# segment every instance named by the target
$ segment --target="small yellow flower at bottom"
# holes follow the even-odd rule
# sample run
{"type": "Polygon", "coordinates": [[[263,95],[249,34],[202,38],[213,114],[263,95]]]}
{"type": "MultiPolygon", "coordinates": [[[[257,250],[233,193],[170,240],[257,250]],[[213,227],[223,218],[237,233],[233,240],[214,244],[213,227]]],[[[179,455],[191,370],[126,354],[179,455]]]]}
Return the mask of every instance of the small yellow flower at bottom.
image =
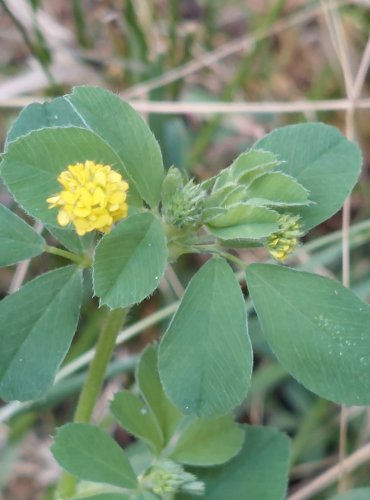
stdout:
{"type": "Polygon", "coordinates": [[[299,220],[299,216],[293,216],[286,214],[279,217],[279,230],[276,232],[271,234],[267,239],[267,248],[271,256],[282,263],[291,253],[298,243],[298,238],[302,236],[301,227],[299,220]]]}
{"type": "Polygon", "coordinates": [[[63,190],[47,199],[50,208],[59,207],[57,219],[59,226],[66,226],[71,222],[74,226],[78,235],[82,236],[87,233],[96,230],[107,233],[115,222],[126,217],[128,213],[128,207],[126,202],[128,186],[127,182],[123,180],[121,174],[112,169],[111,166],[88,160],[83,163],[78,163],[68,166],[66,170],[62,171],[57,179],[63,188],[63,190]]]}

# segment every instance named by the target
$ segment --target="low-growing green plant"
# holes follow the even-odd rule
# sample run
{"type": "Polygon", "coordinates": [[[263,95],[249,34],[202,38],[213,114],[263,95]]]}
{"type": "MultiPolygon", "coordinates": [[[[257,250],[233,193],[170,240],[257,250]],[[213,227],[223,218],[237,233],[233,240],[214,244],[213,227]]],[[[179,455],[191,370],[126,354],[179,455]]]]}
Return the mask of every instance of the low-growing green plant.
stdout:
{"type": "Polygon", "coordinates": [[[174,166],[164,173],[161,152],[155,138],[141,117],[116,95],[98,88],[81,87],[46,104],[32,104],[24,109],[9,132],[1,165],[1,177],[16,201],[29,216],[42,222],[59,246],[51,246],[23,220],[4,206],[0,207],[0,264],[8,266],[46,252],[70,259],[71,264],[50,271],[30,281],[0,303],[0,396],[5,400],[33,401],[44,397],[68,351],[78,324],[83,282],[92,275],[93,292],[108,313],[77,407],[74,421],[58,429],[51,451],[65,471],[56,492],[56,498],[127,499],[183,499],[201,495],[208,500],[241,499],[283,499],[287,487],[290,453],[289,437],[272,428],[236,424],[233,412],[247,397],[252,372],[253,354],[247,326],[247,306],[231,264],[243,269],[257,317],[270,347],[285,369],[310,391],[339,404],[364,405],[370,404],[370,308],[339,282],[310,273],[293,270],[281,264],[292,255],[302,236],[339,210],[358,179],[361,163],[359,149],[334,128],[317,122],[290,126],[274,130],[214,177],[199,183],[174,166]],[[159,345],[147,346],[137,366],[135,389],[117,392],[110,405],[111,414],[123,428],[139,440],[124,451],[102,428],[89,423],[119,331],[130,307],[141,302],[156,290],[169,262],[186,253],[208,253],[212,258],[193,276],[159,345]],[[263,247],[276,263],[244,263],[231,249],[263,247]]]}

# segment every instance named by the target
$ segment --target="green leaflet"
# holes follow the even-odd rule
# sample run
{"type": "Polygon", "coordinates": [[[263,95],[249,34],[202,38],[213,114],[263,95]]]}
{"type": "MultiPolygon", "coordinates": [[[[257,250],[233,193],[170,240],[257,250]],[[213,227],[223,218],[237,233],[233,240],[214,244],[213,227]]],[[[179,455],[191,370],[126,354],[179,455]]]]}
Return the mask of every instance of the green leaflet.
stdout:
{"type": "Polygon", "coordinates": [[[95,293],[100,299],[101,304],[105,304],[112,308],[125,307],[140,302],[156,289],[163,274],[167,263],[167,250],[166,241],[161,222],[150,213],[146,212],[133,215],[122,221],[108,234],[103,237],[98,244],[95,251],[93,273],[94,289],[95,293]]]}
{"type": "Polygon", "coordinates": [[[157,364],[158,360],[158,346],[152,345],[146,347],[141,356],[137,369],[136,378],[142,395],[148,406],[154,414],[160,426],[164,440],[164,444],[167,444],[175,431],[177,426],[182,418],[182,415],[178,408],[166,397],[159,377],[157,364]]]}
{"type": "Polygon", "coordinates": [[[2,300],[0,304],[0,322],[2,326],[0,338],[0,396],[6,400],[18,400],[22,401],[41,398],[52,384],[56,371],[66,355],[76,328],[82,295],[81,272],[74,266],[68,266],[40,276],[24,285],[20,290],[2,300]]]}
{"type": "Polygon", "coordinates": [[[239,425],[235,423],[232,415],[228,415],[218,418],[199,418],[193,421],[183,432],[177,440],[175,447],[168,457],[175,461],[186,465],[202,466],[210,466],[224,463],[228,461],[238,453],[242,446],[245,436],[244,432],[239,425]]]}
{"type": "Polygon", "coordinates": [[[124,452],[116,442],[107,434],[99,428],[90,424],[80,423],[71,423],[59,428],[53,445],[51,449],[54,456],[60,465],[70,473],[82,480],[108,484],[120,487],[134,489],[137,485],[137,478],[124,452]]]}
{"type": "Polygon", "coordinates": [[[249,386],[252,366],[252,353],[248,335],[244,300],[238,283],[231,269],[224,260],[215,258],[206,263],[190,281],[179,307],[161,342],[159,352],[159,373],[167,395],[185,414],[195,414],[199,416],[213,417],[226,414],[244,399],[249,386]]]}
{"type": "Polygon", "coordinates": [[[280,172],[265,173],[254,179],[252,183],[246,188],[245,198],[250,204],[260,206],[265,205],[285,207],[304,205],[309,205],[308,191],[292,177],[280,172]]]}
{"type": "MultiPolygon", "coordinates": [[[[248,500],[284,500],[287,486],[290,461],[290,443],[287,436],[273,428],[265,427],[245,426],[246,437],[241,452],[229,462],[221,467],[214,467],[206,469],[197,468],[191,470],[200,480],[205,482],[206,490],[203,498],[207,500],[244,499],[247,493],[248,500]]],[[[179,500],[190,500],[190,495],[180,494],[179,500]]]]}
{"type": "Polygon", "coordinates": [[[95,237],[94,232],[87,233],[83,236],[78,236],[74,229],[66,229],[59,227],[48,226],[47,229],[53,237],[54,237],[64,246],[69,250],[78,254],[83,254],[90,248],[94,241],[95,237]]]}
{"type": "Polygon", "coordinates": [[[138,396],[129,391],[122,391],[115,394],[114,398],[110,405],[111,412],[122,427],[132,434],[146,442],[153,448],[154,452],[159,453],[163,446],[163,435],[154,414],[142,401],[138,396]]]}
{"type": "Polygon", "coordinates": [[[245,203],[240,203],[225,209],[208,209],[206,213],[208,219],[207,224],[211,232],[217,237],[224,240],[239,239],[259,239],[267,236],[278,229],[278,222],[279,214],[273,210],[263,207],[254,207],[245,203]]]}
{"type": "Polygon", "coordinates": [[[48,128],[34,131],[10,144],[1,164],[1,173],[6,184],[16,200],[29,214],[47,224],[58,227],[57,218],[58,208],[50,209],[46,199],[62,190],[57,180],[58,175],[71,164],[88,160],[98,161],[111,165],[113,169],[121,173],[125,178],[126,172],[124,164],[110,146],[94,133],[82,128],[71,127],[67,128],[48,128]]]}
{"type": "Polygon", "coordinates": [[[336,281],[327,278],[274,265],[260,264],[253,264],[248,267],[246,273],[249,290],[264,333],[271,348],[282,365],[301,383],[316,394],[340,404],[353,405],[369,404],[370,400],[370,381],[369,377],[370,355],[370,307],[362,302],[349,290],[336,281]]]}
{"type": "Polygon", "coordinates": [[[328,218],[339,210],[356,183],[359,175],[362,161],[360,152],[357,145],[347,140],[336,128],[320,123],[306,123],[278,128],[257,142],[254,147],[268,150],[275,154],[279,159],[285,161],[279,166],[279,170],[291,176],[308,190],[310,201],[314,203],[312,206],[295,208],[292,212],[301,216],[304,227],[306,231],[328,218]]]}
{"type": "Polygon", "coordinates": [[[14,213],[7,209],[4,205],[0,205],[0,266],[8,266],[29,258],[39,255],[44,251],[44,239],[24,221],[14,213]]]}
{"type": "MultiPolygon", "coordinates": [[[[94,87],[82,86],[75,88],[71,94],[57,98],[49,103],[39,104],[32,104],[24,109],[9,132],[6,145],[10,148],[12,142],[34,130],[53,127],[79,127],[89,130],[98,136],[112,148],[125,166],[126,173],[132,184],[131,189],[135,187],[142,197],[151,206],[158,205],[163,177],[163,164],[161,152],[154,136],[139,114],[127,103],[114,94],[106,90],[94,87]]],[[[84,160],[93,158],[87,155],[84,160]]]]}

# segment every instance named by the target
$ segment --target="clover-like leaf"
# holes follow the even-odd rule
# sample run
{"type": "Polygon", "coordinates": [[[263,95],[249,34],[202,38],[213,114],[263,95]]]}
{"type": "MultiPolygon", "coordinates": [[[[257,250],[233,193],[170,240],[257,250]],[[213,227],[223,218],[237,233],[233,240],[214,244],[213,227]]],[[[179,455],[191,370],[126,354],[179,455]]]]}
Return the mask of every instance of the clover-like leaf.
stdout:
{"type": "Polygon", "coordinates": [[[6,400],[18,400],[22,401],[41,398],[52,384],[57,369],[64,358],[71,343],[77,324],[82,296],[81,272],[74,266],[68,266],[47,273],[27,283],[18,291],[2,300],[0,304],[0,322],[1,326],[0,343],[0,396],[6,400]]]}
{"type": "Polygon", "coordinates": [[[9,266],[25,259],[39,255],[44,251],[44,239],[22,219],[2,205],[0,205],[0,266],[9,266]]]}
{"type": "Polygon", "coordinates": [[[95,294],[100,298],[101,303],[113,308],[124,307],[140,302],[156,289],[164,272],[167,261],[167,246],[162,224],[152,213],[147,212],[133,215],[122,221],[108,234],[102,238],[96,248],[94,259],[93,276],[95,294]]]}
{"type": "Polygon", "coordinates": [[[238,283],[229,265],[222,259],[212,259],[200,269],[190,282],[182,299],[181,303],[160,344],[158,365],[161,379],[167,395],[185,414],[195,414],[199,416],[212,417],[224,415],[240,403],[246,395],[249,387],[252,365],[252,352],[248,335],[244,300],[238,283]]]}

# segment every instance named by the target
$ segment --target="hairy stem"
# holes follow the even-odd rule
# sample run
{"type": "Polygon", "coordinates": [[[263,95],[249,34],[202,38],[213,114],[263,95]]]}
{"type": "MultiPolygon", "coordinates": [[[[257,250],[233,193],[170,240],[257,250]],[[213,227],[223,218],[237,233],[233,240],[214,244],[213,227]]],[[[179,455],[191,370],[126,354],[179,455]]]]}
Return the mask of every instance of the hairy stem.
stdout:
{"type": "MultiPolygon", "coordinates": [[[[114,309],[109,312],[107,318],[105,325],[99,337],[94,357],[88,370],[87,377],[81,392],[74,418],[74,422],[81,422],[86,423],[90,421],[96,401],[102,388],[107,367],[111,358],[115,345],[116,339],[127,313],[127,309],[114,309]]],[[[68,473],[64,472],[59,485],[59,492],[62,498],[69,498],[76,492],[76,479],[68,473]]]]}

